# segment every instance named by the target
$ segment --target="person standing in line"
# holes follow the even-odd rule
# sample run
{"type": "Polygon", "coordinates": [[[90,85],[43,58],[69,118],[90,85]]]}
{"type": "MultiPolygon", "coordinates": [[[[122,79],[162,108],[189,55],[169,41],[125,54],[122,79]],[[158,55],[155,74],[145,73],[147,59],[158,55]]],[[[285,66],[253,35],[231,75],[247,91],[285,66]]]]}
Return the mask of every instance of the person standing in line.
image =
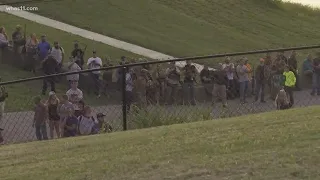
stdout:
{"type": "Polygon", "coordinates": [[[63,72],[62,71],[63,64],[64,60],[64,50],[56,40],[54,43],[54,47],[51,48],[50,52],[50,56],[52,56],[57,62],[57,67],[56,71],[59,73],[63,72]]]}
{"type": "Polygon", "coordinates": [[[26,57],[24,67],[25,65],[24,69],[30,71],[34,73],[36,72],[36,61],[37,47],[39,42],[38,41],[37,37],[35,33],[34,33],[30,35],[30,38],[28,38],[25,45],[26,49],[26,57]]]}
{"type": "Polygon", "coordinates": [[[246,98],[248,88],[249,80],[248,73],[251,73],[248,70],[248,69],[243,60],[244,59],[240,59],[239,62],[239,64],[236,69],[237,71],[238,79],[240,86],[240,103],[247,103],[246,98]]]}
{"type": "Polygon", "coordinates": [[[36,136],[39,141],[44,140],[48,140],[46,123],[48,119],[48,109],[46,105],[42,102],[40,96],[38,96],[34,98],[35,107],[34,110],[34,114],[33,125],[31,125],[35,128],[36,132],[36,136]]]}
{"type": "Polygon", "coordinates": [[[133,78],[133,73],[132,69],[127,68],[126,71],[127,71],[125,75],[126,79],[126,85],[125,89],[127,105],[127,111],[130,111],[132,103],[133,103],[133,91],[134,87],[133,78]]]}
{"type": "Polygon", "coordinates": [[[224,70],[227,74],[228,82],[227,87],[228,93],[229,91],[228,98],[233,99],[234,99],[237,93],[236,92],[236,87],[235,83],[234,78],[235,67],[233,63],[231,63],[231,58],[229,57],[227,57],[224,64],[222,66],[224,70]]]}
{"type": "Polygon", "coordinates": [[[71,109],[74,113],[74,105],[68,100],[68,96],[65,94],[64,96],[63,94],[59,105],[57,109],[58,109],[58,114],[60,118],[60,125],[59,123],[60,131],[60,137],[63,137],[63,135],[66,119],[67,118],[69,114],[68,109],[71,109]]]}
{"type": "Polygon", "coordinates": [[[223,107],[227,107],[227,88],[228,80],[227,75],[225,69],[222,64],[219,64],[217,71],[214,71],[213,73],[214,83],[212,95],[212,105],[216,105],[214,104],[219,100],[217,99],[221,99],[223,107]]]}
{"type": "Polygon", "coordinates": [[[292,51],[292,52],[289,58],[288,59],[288,63],[290,70],[291,71],[293,72],[296,78],[296,81],[295,90],[299,91],[301,90],[299,82],[298,71],[298,69],[296,68],[298,68],[296,56],[296,51],[292,51]]]}
{"type": "MultiPolygon", "coordinates": [[[[102,62],[101,58],[97,57],[96,52],[97,51],[93,51],[93,57],[89,58],[87,63],[88,67],[88,69],[100,69],[102,66],[102,62]]],[[[90,74],[95,85],[95,94],[99,99],[100,95],[100,71],[98,70],[94,71],[93,70],[90,74]]]]}
{"type": "Polygon", "coordinates": [[[4,143],[4,139],[2,135],[2,131],[5,129],[1,128],[0,129],[0,145],[3,145],[4,143]]]}
{"type": "Polygon", "coordinates": [[[181,73],[179,69],[176,66],[174,62],[172,62],[169,67],[166,71],[167,91],[166,99],[166,103],[170,105],[176,105],[177,103],[178,89],[181,83],[180,81],[181,77],[181,73]]]}
{"type": "Polygon", "coordinates": [[[294,100],[293,91],[295,87],[296,83],[296,78],[293,72],[291,70],[290,72],[290,68],[287,64],[287,66],[285,66],[285,70],[283,74],[285,77],[284,89],[288,95],[290,99],[289,107],[291,108],[294,104],[294,100]]]}
{"type": "Polygon", "coordinates": [[[83,92],[79,89],[78,88],[78,82],[72,82],[71,87],[66,93],[67,97],[68,95],[68,99],[74,106],[75,116],[78,117],[81,112],[80,104],[79,103],[83,98],[83,92]]]}
{"type": "Polygon", "coordinates": [[[84,61],[84,55],[86,48],[86,46],[84,50],[83,50],[79,47],[79,43],[77,42],[74,43],[74,48],[71,54],[74,59],[75,57],[75,62],[78,64],[81,69],[83,69],[84,61]]]}
{"type": "MultiPolygon", "coordinates": [[[[50,56],[41,62],[42,66],[43,72],[45,75],[51,75],[56,74],[56,72],[58,64],[56,60],[51,56],[50,56]]],[[[43,81],[42,94],[45,95],[47,91],[48,87],[48,84],[50,84],[51,90],[55,92],[55,86],[56,82],[55,81],[55,77],[47,77],[43,79],[43,81]]]]}
{"type": "Polygon", "coordinates": [[[262,57],[260,60],[260,63],[257,68],[255,74],[256,86],[255,101],[258,101],[259,97],[259,95],[261,96],[260,101],[261,103],[265,103],[266,102],[264,98],[265,96],[265,88],[266,80],[265,71],[264,60],[262,57]]]}
{"type": "Polygon", "coordinates": [[[53,91],[49,93],[49,98],[46,104],[47,104],[48,108],[49,120],[49,130],[50,138],[53,139],[54,139],[54,129],[56,132],[56,134],[59,139],[61,137],[60,128],[60,118],[58,112],[58,106],[60,103],[60,102],[55,93],[53,91]]]}
{"type": "Polygon", "coordinates": [[[8,47],[9,44],[8,37],[7,35],[4,27],[0,27],[0,49],[2,49],[8,47]]]}
{"type": "Polygon", "coordinates": [[[208,98],[212,98],[212,90],[213,86],[212,79],[210,75],[210,70],[209,70],[207,65],[204,65],[204,67],[202,71],[200,72],[200,76],[202,84],[205,90],[205,92],[208,98]]]}
{"type": "Polygon", "coordinates": [[[13,48],[15,53],[19,53],[21,52],[21,48],[24,44],[25,46],[25,38],[22,33],[21,30],[22,32],[22,27],[19,25],[16,26],[16,31],[14,31],[13,35],[12,33],[13,48]]]}
{"type": "Polygon", "coordinates": [[[314,59],[312,65],[313,69],[312,80],[312,90],[311,95],[314,96],[317,92],[317,95],[320,95],[320,53],[318,53],[317,57],[314,59]]]}
{"type": "MultiPolygon", "coordinates": [[[[81,71],[81,67],[76,63],[74,58],[70,57],[70,61],[68,65],[68,72],[77,72],[81,71]]],[[[73,75],[68,75],[66,76],[68,83],[69,88],[71,88],[71,83],[74,82],[79,82],[79,79],[80,75],[78,74],[71,74],[73,75]]]]}
{"type": "Polygon", "coordinates": [[[194,106],[195,105],[196,105],[195,95],[194,91],[194,85],[196,81],[196,75],[197,71],[194,65],[191,64],[191,61],[187,61],[186,63],[187,63],[183,69],[184,71],[184,77],[183,88],[184,96],[183,94],[184,103],[190,104],[194,106]]]}
{"type": "MultiPolygon", "coordinates": [[[[4,113],[5,105],[5,101],[7,97],[8,99],[8,94],[4,86],[0,86],[0,125],[1,125],[4,113]]],[[[0,78],[0,83],[2,80],[0,76],[0,78]]]]}
{"type": "Polygon", "coordinates": [[[244,63],[247,68],[248,73],[249,71],[248,76],[249,80],[248,91],[249,91],[248,95],[250,95],[250,96],[255,94],[254,89],[255,91],[255,82],[253,74],[253,69],[250,63],[249,63],[247,58],[245,56],[244,61],[244,63]]]}
{"type": "Polygon", "coordinates": [[[38,51],[38,57],[40,62],[41,62],[45,59],[46,59],[49,53],[50,53],[51,45],[47,42],[46,37],[47,36],[43,35],[41,37],[41,41],[38,45],[37,47],[38,51]]]}

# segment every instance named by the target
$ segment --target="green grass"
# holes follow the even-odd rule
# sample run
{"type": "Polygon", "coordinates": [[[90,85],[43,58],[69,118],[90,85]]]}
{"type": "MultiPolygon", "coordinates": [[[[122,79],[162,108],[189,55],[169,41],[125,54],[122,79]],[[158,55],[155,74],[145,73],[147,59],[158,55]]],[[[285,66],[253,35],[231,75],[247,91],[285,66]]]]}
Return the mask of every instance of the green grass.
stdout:
{"type": "MultiPolygon", "coordinates": [[[[96,49],[100,57],[103,58],[107,56],[116,63],[120,58],[123,55],[131,57],[138,57],[137,55],[126,52],[106,45],[101,43],[86,39],[58,30],[41,25],[27,20],[3,13],[0,13],[0,26],[5,26],[7,33],[11,38],[11,35],[14,30],[16,25],[20,24],[21,25],[27,24],[27,34],[35,33],[39,36],[43,34],[46,34],[50,43],[53,43],[53,41],[59,41],[62,46],[66,50],[66,61],[70,55],[73,48],[73,43],[76,39],[82,44],[88,45],[87,52],[85,58],[89,58],[93,49],[96,49]]],[[[31,82],[8,85],[7,88],[9,92],[9,97],[6,102],[6,111],[13,111],[30,110],[33,106],[32,98],[36,95],[40,95],[42,86],[42,81],[33,81],[31,82]]],[[[0,64],[0,75],[3,81],[7,81],[20,79],[34,76],[33,74],[28,72],[22,71],[16,68],[11,67],[8,65],[0,64]]],[[[105,104],[104,100],[96,100],[95,98],[86,95],[86,100],[92,104],[98,105],[101,104],[105,104]]],[[[57,88],[58,93],[61,94],[65,93],[67,89],[67,86],[63,84],[59,84],[57,88]]]]}
{"type": "Polygon", "coordinates": [[[318,32],[320,16],[320,11],[311,9],[298,5],[269,0],[195,0],[191,1],[181,0],[137,0],[128,2],[127,0],[65,0],[56,2],[42,2],[29,5],[40,7],[36,13],[87,29],[136,44],[178,57],[238,51],[243,51],[263,48],[270,48],[318,43],[320,36],[318,32]]]}
{"type": "Polygon", "coordinates": [[[319,107],[303,108],[286,111],[267,113],[220,120],[204,121],[195,123],[160,127],[148,129],[85,137],[81,137],[42,142],[35,142],[23,144],[9,145],[0,147],[0,173],[3,180],[36,180],[40,179],[53,180],[61,179],[68,180],[79,180],[83,179],[98,180],[163,179],[181,180],[186,179],[200,180],[231,179],[235,180],[246,179],[264,180],[277,179],[301,179],[316,180],[320,178],[318,165],[320,160],[319,122],[319,107]]]}

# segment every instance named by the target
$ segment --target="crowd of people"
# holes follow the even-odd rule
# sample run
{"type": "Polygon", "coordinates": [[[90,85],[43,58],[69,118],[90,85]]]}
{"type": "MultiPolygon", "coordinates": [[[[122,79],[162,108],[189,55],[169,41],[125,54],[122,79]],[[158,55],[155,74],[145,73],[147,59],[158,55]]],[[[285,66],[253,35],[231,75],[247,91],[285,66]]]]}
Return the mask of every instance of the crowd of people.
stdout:
{"type": "Polygon", "coordinates": [[[42,99],[38,96],[34,98],[35,107],[34,110],[34,115],[33,126],[35,129],[36,136],[38,140],[48,140],[47,127],[47,123],[49,126],[49,138],[54,140],[54,132],[57,138],[78,136],[81,135],[88,135],[102,133],[109,133],[113,131],[112,126],[104,120],[105,115],[103,113],[99,113],[95,114],[90,106],[86,105],[82,100],[83,96],[82,92],[77,87],[77,82],[71,82],[71,89],[64,95],[59,99],[55,92],[51,91],[47,100],[42,99]]]}
{"type": "MultiPolygon", "coordinates": [[[[69,57],[69,61],[65,62],[65,52],[57,40],[52,46],[47,40],[45,35],[41,35],[41,41],[37,39],[36,34],[31,34],[28,39],[22,32],[22,27],[18,25],[12,36],[12,45],[15,53],[24,57],[24,69],[35,73],[40,70],[46,75],[50,75],[65,71],[70,72],[78,72],[86,68],[94,70],[88,76],[94,84],[94,94],[99,98],[106,93],[111,84],[116,81],[117,90],[122,91],[123,80],[125,80],[125,88],[127,103],[127,108],[129,112],[133,103],[142,110],[149,104],[181,104],[196,105],[195,85],[200,83],[204,88],[208,100],[215,104],[221,100],[223,107],[227,107],[227,100],[239,98],[241,104],[247,103],[247,96],[253,96],[255,101],[266,102],[266,93],[275,102],[277,109],[287,109],[294,105],[293,90],[300,90],[298,67],[295,50],[287,58],[282,51],[274,58],[269,54],[259,60],[258,66],[254,68],[245,57],[233,60],[228,56],[223,63],[218,64],[216,70],[209,70],[208,66],[204,66],[200,74],[190,60],[183,68],[178,68],[175,63],[165,64],[135,66],[126,69],[104,70],[99,70],[100,68],[116,65],[107,60],[103,62],[95,50],[85,64],[84,55],[87,47],[81,49],[79,43],[75,41],[74,48],[69,57]],[[180,94],[182,94],[182,102],[178,102],[180,94]],[[181,87],[183,93],[178,93],[181,87]]],[[[42,94],[46,95],[50,85],[50,91],[48,100],[44,102],[40,97],[35,98],[35,110],[34,125],[38,139],[48,139],[46,131],[46,122],[49,121],[50,133],[52,139],[54,130],[58,137],[67,137],[82,134],[96,133],[104,128],[108,132],[112,129],[109,124],[106,129],[101,121],[104,115],[100,113],[93,119],[91,107],[84,105],[82,92],[78,87],[81,76],[76,74],[66,76],[69,90],[59,100],[55,93],[58,80],[56,77],[44,78],[43,83],[42,94]],[[82,126],[87,125],[87,129],[82,126]]],[[[313,82],[312,95],[320,94],[320,67],[319,54],[314,60],[310,54],[303,64],[303,71],[301,75],[312,78],[313,82]]],[[[10,47],[10,42],[4,27],[0,27],[0,48],[10,47]]],[[[144,61],[143,59],[129,59],[122,56],[119,65],[144,61]]],[[[2,89],[5,98],[0,97],[0,105],[3,114],[4,101],[8,94],[2,89]]]]}

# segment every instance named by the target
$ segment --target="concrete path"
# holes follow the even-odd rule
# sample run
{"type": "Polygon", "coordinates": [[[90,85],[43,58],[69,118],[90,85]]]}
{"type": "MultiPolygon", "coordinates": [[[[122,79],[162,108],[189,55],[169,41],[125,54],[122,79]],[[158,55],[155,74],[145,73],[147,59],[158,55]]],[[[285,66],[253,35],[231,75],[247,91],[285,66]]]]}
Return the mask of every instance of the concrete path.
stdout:
{"type": "MultiPolygon", "coordinates": [[[[218,106],[216,108],[212,108],[210,104],[206,103],[198,103],[198,105],[193,107],[181,106],[164,106],[161,108],[148,106],[147,111],[153,115],[152,117],[156,114],[167,120],[173,117],[178,117],[188,122],[189,117],[193,117],[206,116],[206,112],[212,110],[212,118],[229,117],[239,116],[256,113],[272,111],[275,110],[274,104],[271,100],[266,103],[252,103],[253,99],[249,97],[248,102],[252,102],[244,105],[240,105],[239,100],[229,101],[227,109],[223,109],[218,106]]],[[[35,130],[32,126],[33,112],[22,112],[6,113],[0,126],[5,129],[3,133],[6,143],[18,143],[36,140],[35,134],[35,130]]],[[[107,115],[105,119],[107,121],[113,126],[115,130],[120,131],[122,130],[122,105],[108,105],[94,108],[94,112],[102,112],[107,115]]],[[[294,92],[295,100],[295,107],[303,107],[316,105],[320,105],[320,96],[311,96],[309,91],[306,90],[298,92],[294,92]]],[[[136,119],[132,116],[128,114],[128,121],[129,127],[134,128],[132,125],[134,121],[142,121],[139,123],[150,123],[151,119],[143,119],[139,116],[140,119],[136,119]]]]}

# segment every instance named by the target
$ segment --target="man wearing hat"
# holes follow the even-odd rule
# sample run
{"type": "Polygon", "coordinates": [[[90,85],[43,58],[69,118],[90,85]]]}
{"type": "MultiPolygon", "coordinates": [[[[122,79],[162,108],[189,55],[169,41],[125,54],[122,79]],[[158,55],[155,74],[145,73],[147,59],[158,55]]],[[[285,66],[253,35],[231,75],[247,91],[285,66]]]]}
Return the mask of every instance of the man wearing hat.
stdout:
{"type": "Polygon", "coordinates": [[[113,129],[111,125],[109,123],[105,122],[104,118],[106,115],[102,113],[98,113],[97,116],[98,123],[96,128],[98,131],[98,133],[109,133],[113,131],[113,129]]]}
{"type": "Polygon", "coordinates": [[[99,99],[100,95],[100,73],[101,73],[99,69],[102,67],[102,62],[101,58],[97,57],[95,49],[93,52],[93,56],[92,57],[88,59],[87,65],[89,70],[95,70],[95,71],[92,71],[90,74],[94,83],[95,94],[99,99]]]}
{"type": "Polygon", "coordinates": [[[259,59],[260,63],[257,68],[255,73],[256,87],[255,97],[255,101],[258,101],[259,97],[259,95],[261,96],[260,101],[263,103],[265,103],[264,94],[265,96],[265,87],[266,81],[265,68],[265,64],[264,66],[265,60],[262,58],[259,59]]]}

